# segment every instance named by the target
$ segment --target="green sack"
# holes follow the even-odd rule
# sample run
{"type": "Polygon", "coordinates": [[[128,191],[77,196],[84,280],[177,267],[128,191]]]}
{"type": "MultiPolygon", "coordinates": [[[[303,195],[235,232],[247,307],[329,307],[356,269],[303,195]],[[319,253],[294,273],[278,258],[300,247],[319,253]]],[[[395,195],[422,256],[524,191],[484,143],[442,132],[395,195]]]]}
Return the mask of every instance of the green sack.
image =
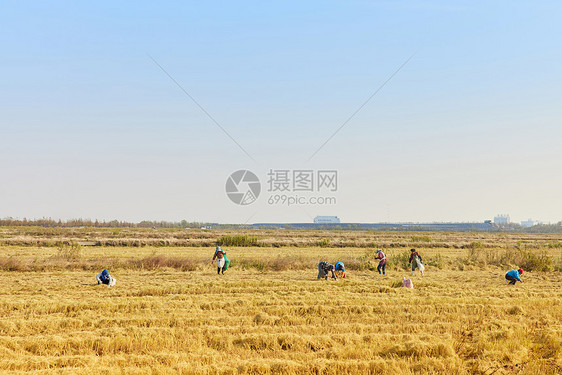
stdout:
{"type": "Polygon", "coordinates": [[[226,271],[228,268],[230,264],[230,260],[227,258],[226,254],[224,254],[225,264],[223,268],[223,271],[226,271]]]}

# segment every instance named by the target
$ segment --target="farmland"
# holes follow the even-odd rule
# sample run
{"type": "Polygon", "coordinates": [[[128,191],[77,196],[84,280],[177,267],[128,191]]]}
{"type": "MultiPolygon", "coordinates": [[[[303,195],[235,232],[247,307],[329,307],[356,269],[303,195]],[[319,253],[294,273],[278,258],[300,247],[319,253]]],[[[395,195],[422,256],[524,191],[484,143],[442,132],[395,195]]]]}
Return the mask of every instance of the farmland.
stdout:
{"type": "Polygon", "coordinates": [[[249,231],[31,228],[4,227],[0,233],[0,373],[123,374],[232,374],[247,373],[274,374],[417,373],[494,374],[551,374],[562,373],[562,236],[557,234],[299,231],[249,231]],[[426,263],[426,276],[415,275],[413,291],[401,287],[402,277],[412,275],[406,268],[409,247],[417,248],[426,263]],[[316,281],[318,260],[343,261],[348,269],[348,278],[337,281],[316,281]],[[216,242],[222,243],[233,264],[223,277],[218,275],[211,259],[216,242]],[[94,275],[107,266],[118,281],[114,289],[96,285],[94,275]],[[525,283],[509,286],[502,280],[506,271],[520,266],[528,271],[523,276],[525,283]],[[386,276],[377,275],[374,250],[381,246],[390,260],[386,276]]]}

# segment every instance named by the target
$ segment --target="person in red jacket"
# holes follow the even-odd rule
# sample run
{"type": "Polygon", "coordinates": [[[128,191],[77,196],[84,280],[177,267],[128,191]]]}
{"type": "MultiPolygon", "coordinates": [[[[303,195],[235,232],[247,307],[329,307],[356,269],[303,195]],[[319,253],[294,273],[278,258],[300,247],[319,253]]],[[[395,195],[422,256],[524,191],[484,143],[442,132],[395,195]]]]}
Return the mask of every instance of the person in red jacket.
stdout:
{"type": "Polygon", "coordinates": [[[376,250],[377,256],[376,260],[377,259],[379,260],[379,264],[377,267],[379,274],[385,275],[385,271],[387,260],[385,253],[380,249],[378,249],[376,250]],[[381,272],[382,270],[382,274],[381,272]]]}
{"type": "Polygon", "coordinates": [[[412,276],[413,274],[414,276],[416,267],[420,270],[422,276],[423,276],[424,268],[422,258],[418,252],[414,249],[411,249],[411,254],[409,260],[408,266],[412,265],[412,276]]]}

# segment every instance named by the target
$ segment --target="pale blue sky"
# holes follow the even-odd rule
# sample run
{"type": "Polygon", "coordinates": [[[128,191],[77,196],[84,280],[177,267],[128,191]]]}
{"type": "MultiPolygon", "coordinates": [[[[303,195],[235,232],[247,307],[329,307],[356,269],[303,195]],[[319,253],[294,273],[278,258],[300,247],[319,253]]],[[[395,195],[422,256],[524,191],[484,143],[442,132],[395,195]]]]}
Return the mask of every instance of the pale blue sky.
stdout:
{"type": "Polygon", "coordinates": [[[0,1],[0,216],[142,220],[192,220],[226,222],[307,222],[317,214],[340,216],[345,222],[483,220],[508,212],[515,221],[531,218],[552,222],[562,220],[562,105],[562,3],[505,1],[485,2],[408,1],[214,2],[135,2],[128,6],[104,1],[92,3],[0,1]],[[223,191],[228,174],[239,169],[251,169],[265,182],[268,169],[338,169],[340,181],[335,206],[271,207],[263,194],[255,204],[241,207],[230,202],[223,191]],[[252,161],[206,117],[148,57],[150,53],[257,161],[252,161]],[[307,158],[413,53],[413,59],[308,163],[307,158]]]}

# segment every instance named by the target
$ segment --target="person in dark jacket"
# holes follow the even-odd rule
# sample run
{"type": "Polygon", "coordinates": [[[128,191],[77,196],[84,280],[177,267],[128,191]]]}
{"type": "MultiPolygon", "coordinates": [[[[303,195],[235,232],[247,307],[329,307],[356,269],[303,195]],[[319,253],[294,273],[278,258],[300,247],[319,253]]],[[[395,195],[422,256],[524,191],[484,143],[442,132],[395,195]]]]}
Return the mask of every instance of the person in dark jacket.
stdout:
{"type": "Polygon", "coordinates": [[[317,279],[319,279],[323,278],[328,281],[328,275],[330,271],[331,273],[331,277],[335,280],[337,281],[337,278],[335,274],[335,266],[327,262],[323,261],[321,261],[318,265],[318,274],[317,279]]]}
{"type": "Polygon", "coordinates": [[[522,282],[524,281],[519,276],[523,274],[523,270],[521,269],[517,269],[519,270],[512,270],[506,273],[505,277],[506,281],[507,284],[507,282],[511,285],[515,285],[517,281],[522,282]]]}
{"type": "Polygon", "coordinates": [[[416,267],[420,270],[422,276],[423,276],[424,270],[422,258],[418,252],[414,249],[411,249],[411,254],[409,258],[409,261],[408,266],[412,265],[412,276],[413,274],[414,276],[416,267]]]}

